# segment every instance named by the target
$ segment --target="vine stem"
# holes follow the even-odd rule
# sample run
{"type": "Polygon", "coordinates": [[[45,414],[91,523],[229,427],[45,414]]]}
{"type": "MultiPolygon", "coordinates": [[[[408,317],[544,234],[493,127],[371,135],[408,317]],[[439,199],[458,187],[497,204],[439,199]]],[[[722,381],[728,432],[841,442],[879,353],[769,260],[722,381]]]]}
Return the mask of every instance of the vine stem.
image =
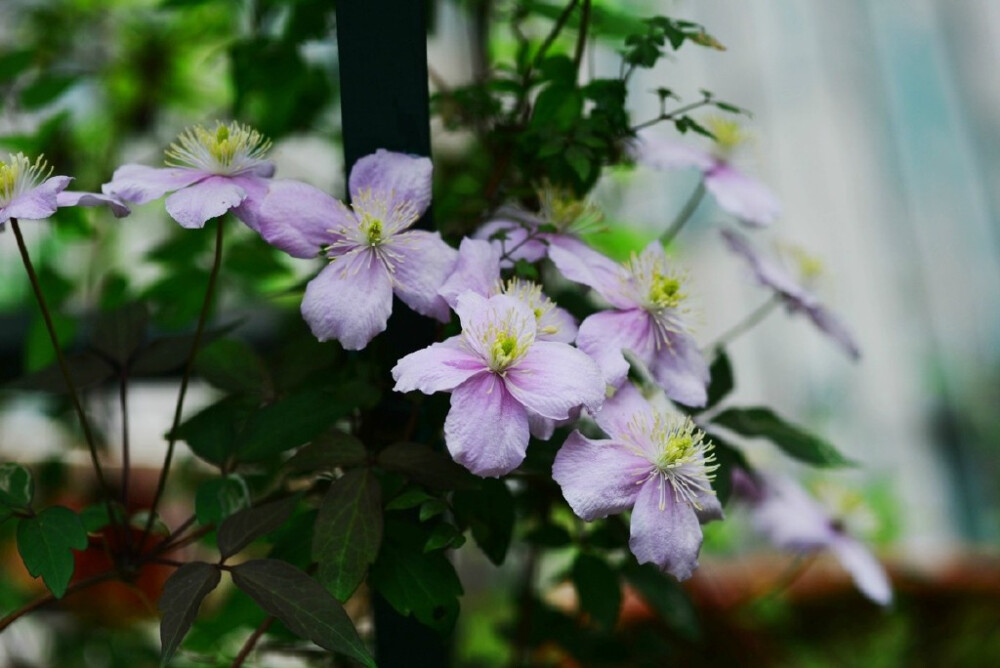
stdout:
{"type": "Polygon", "coordinates": [[[583,0],[583,4],[581,9],[580,26],[579,28],[573,62],[577,70],[579,70],[585,49],[588,34],[591,11],[591,0],[583,0]]]}
{"type": "Polygon", "coordinates": [[[274,622],[276,617],[269,616],[261,623],[247,639],[243,646],[231,665],[231,668],[240,668],[253,650],[259,640],[267,631],[274,622]]]}
{"type": "MultiPolygon", "coordinates": [[[[31,612],[57,600],[54,595],[50,593],[42,597],[31,602],[0,619],[0,633],[20,618],[31,612]]],[[[108,580],[112,579],[117,576],[114,571],[108,571],[77,582],[68,587],[63,597],[63,599],[74,593],[81,590],[108,580]]]]}
{"type": "Polygon", "coordinates": [[[699,179],[698,184],[685,204],[672,223],[660,238],[661,243],[665,245],[672,241],[696,211],[704,196],[706,191],[704,179],[699,179]]]}
{"type": "Polygon", "coordinates": [[[630,128],[633,133],[661,122],[674,119],[679,115],[713,103],[711,99],[707,98],[694,103],[689,104],[675,109],[668,113],[661,112],[659,116],[644,122],[638,124],[630,128]]]}
{"type": "Polygon", "coordinates": [[[712,343],[707,346],[704,350],[718,349],[731,342],[757,325],[771,313],[781,302],[780,297],[773,296],[758,307],[742,320],[721,335],[712,343]]]}
{"type": "Polygon", "coordinates": [[[80,399],[79,394],[59,342],[50,311],[44,296],[40,282],[34,268],[17,219],[11,217],[10,222],[22,260],[31,284],[56,356],[57,361],[65,381],[85,438],[98,482],[102,489],[110,518],[114,517],[111,506],[111,491],[104,474],[100,461],[96,443],[80,399]]]}
{"type": "Polygon", "coordinates": [[[139,550],[141,551],[151,531],[157,509],[164,492],[172,461],[177,439],[176,435],[183,413],[183,407],[196,356],[205,328],[221,265],[223,241],[224,218],[218,218],[216,222],[216,240],[213,264],[211,269],[201,310],[190,352],[185,364],[171,428],[169,433],[167,450],[154,497],[139,544],[139,550]]]}

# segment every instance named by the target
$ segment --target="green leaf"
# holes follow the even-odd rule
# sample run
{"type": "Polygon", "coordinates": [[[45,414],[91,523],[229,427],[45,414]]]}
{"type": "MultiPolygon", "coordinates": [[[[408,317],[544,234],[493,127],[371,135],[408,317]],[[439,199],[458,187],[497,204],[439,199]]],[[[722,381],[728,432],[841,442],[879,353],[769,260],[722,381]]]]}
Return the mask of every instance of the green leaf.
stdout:
{"type": "Polygon", "coordinates": [[[144,303],[134,302],[99,315],[94,331],[92,347],[116,362],[120,366],[126,365],[144,340],[148,321],[148,311],[144,303]]]}
{"type": "Polygon", "coordinates": [[[504,561],[511,541],[515,519],[514,502],[509,490],[504,482],[498,479],[483,479],[480,489],[472,491],[461,490],[454,493],[453,500],[456,517],[461,524],[471,528],[473,537],[477,544],[494,564],[499,565],[504,561]]]}
{"type": "Polygon", "coordinates": [[[629,582],[672,629],[687,640],[695,642],[701,639],[701,630],[696,610],[687,595],[675,580],[665,575],[652,564],[639,565],[631,561],[623,570],[623,574],[629,582]]]}
{"type": "Polygon", "coordinates": [[[728,356],[723,349],[719,349],[715,358],[710,367],[710,383],[708,389],[708,397],[705,409],[711,408],[728,395],[734,388],[734,382],[731,365],[728,356]]]}
{"type": "Polygon", "coordinates": [[[712,485],[721,504],[727,504],[732,492],[732,473],[734,468],[749,469],[748,464],[741,451],[717,435],[706,432],[705,438],[713,443],[714,447],[712,451],[716,459],[715,463],[720,467],[715,471],[712,485]]]}
{"type": "Polygon", "coordinates": [[[364,462],[368,454],[362,442],[355,437],[339,429],[331,429],[315,439],[309,444],[298,450],[285,464],[288,469],[297,473],[314,473],[319,471],[330,470],[336,467],[355,466],[364,462]]]}
{"type": "Polygon", "coordinates": [[[426,541],[424,547],[424,552],[428,552],[450,547],[457,548],[464,544],[465,538],[463,534],[453,525],[447,522],[440,522],[434,527],[426,541]]]}
{"type": "Polygon", "coordinates": [[[77,77],[73,75],[43,74],[29,85],[25,87],[21,93],[21,103],[23,107],[29,110],[39,109],[53,102],[70,88],[77,81],[77,77]]]}
{"type": "Polygon", "coordinates": [[[79,516],[69,509],[61,506],[52,506],[42,511],[34,517],[23,519],[19,522],[17,529],[17,542],[19,552],[26,568],[33,577],[42,577],[46,585],[56,598],[61,598],[65,593],[74,570],[74,558],[72,550],[82,550],[88,547],[87,535],[79,516]]]}
{"type": "Polygon", "coordinates": [[[463,593],[461,583],[451,563],[442,551],[423,552],[427,537],[420,529],[402,521],[387,521],[386,526],[386,537],[379,555],[370,572],[369,583],[402,615],[412,615],[420,622],[443,633],[451,630],[457,618],[459,606],[457,597],[463,593]]]}
{"type": "Polygon", "coordinates": [[[204,526],[211,523],[218,524],[224,519],[245,508],[250,507],[250,499],[249,490],[243,478],[237,474],[230,474],[225,477],[212,479],[205,482],[198,486],[195,499],[195,512],[198,522],[204,526]]]}
{"type": "Polygon", "coordinates": [[[165,583],[157,606],[162,614],[160,625],[161,653],[161,666],[166,666],[192,625],[196,618],[203,599],[218,586],[221,578],[220,570],[216,566],[202,562],[191,562],[183,565],[170,576],[165,583]]]}
{"type": "Polygon", "coordinates": [[[35,57],[35,51],[31,49],[25,49],[16,51],[10,51],[0,55],[0,84],[10,81],[15,79],[31,65],[35,57]]]}
{"type": "Polygon", "coordinates": [[[570,129],[580,118],[583,106],[583,96],[580,90],[574,87],[564,85],[552,84],[543,89],[536,99],[530,124],[531,128],[540,130],[546,128],[565,131],[570,129]]]}
{"type": "Polygon", "coordinates": [[[713,419],[713,423],[744,436],[766,438],[776,445],[791,457],[816,466],[853,466],[854,462],[840,454],[830,443],[796,426],[786,422],[770,409],[763,407],[733,408],[725,410],[713,419]]]}
{"type": "Polygon", "coordinates": [[[616,622],[621,604],[621,588],[618,574],[602,559],[591,554],[580,554],[573,563],[572,578],[580,600],[581,609],[590,615],[594,622],[605,629],[611,629],[616,622]]]}
{"type": "Polygon", "coordinates": [[[232,571],[232,578],[235,585],[250,596],[264,610],[277,618],[293,632],[332,652],[337,652],[357,660],[366,666],[375,667],[374,662],[341,604],[315,580],[302,571],[285,562],[269,559],[260,559],[246,562],[235,566],[232,571]]]}
{"type": "Polygon", "coordinates": [[[29,510],[34,496],[34,481],[30,470],[20,464],[9,462],[0,464],[0,505],[17,510],[29,510]]]}
{"type": "Polygon", "coordinates": [[[419,513],[419,520],[423,522],[436,516],[444,513],[448,508],[447,504],[443,500],[435,498],[427,501],[421,505],[419,513]]]}
{"type": "Polygon", "coordinates": [[[196,371],[208,382],[214,386],[230,392],[260,392],[270,385],[270,378],[264,363],[251,347],[244,342],[232,339],[220,339],[213,342],[198,353],[195,364],[196,371]]]}
{"type": "Polygon", "coordinates": [[[347,473],[330,486],[321,504],[314,531],[312,557],[319,564],[318,579],[338,600],[346,601],[363,580],[370,564],[375,560],[382,539],[383,523],[380,488],[374,476],[367,469],[355,469],[347,473]]]}
{"type": "MultiPolygon", "coordinates": [[[[112,378],[115,373],[112,367],[104,360],[89,352],[67,355],[66,362],[71,376],[78,390],[86,389],[112,378]]],[[[41,391],[62,394],[68,392],[66,382],[58,363],[53,363],[48,366],[27,374],[11,382],[6,386],[15,389],[30,391],[41,391]]]]}
{"type": "Polygon", "coordinates": [[[228,397],[198,412],[179,426],[175,433],[175,437],[186,442],[193,453],[204,460],[217,466],[223,466],[236,450],[236,436],[238,425],[248,412],[247,408],[238,398],[228,397]]]}
{"type": "MultiPolygon", "coordinates": [[[[82,523],[85,529],[88,534],[96,533],[107,526],[111,524],[111,517],[106,503],[95,503],[83,509],[79,514],[82,523]]],[[[122,522],[124,515],[120,506],[116,503],[113,507],[117,522],[122,522]]],[[[140,525],[144,528],[144,524],[140,525]]]]}
{"type": "Polygon", "coordinates": [[[401,473],[413,480],[430,488],[446,490],[459,489],[476,489],[479,484],[477,479],[465,469],[456,463],[448,456],[433,450],[425,445],[405,442],[392,444],[378,453],[377,463],[385,469],[401,473]]]}
{"type": "Polygon", "coordinates": [[[220,525],[217,534],[217,543],[222,559],[235,555],[255,540],[282,527],[292,514],[299,500],[298,494],[280,500],[241,510],[224,519],[220,525]]]}
{"type": "Polygon", "coordinates": [[[386,505],[386,510],[403,510],[413,508],[427,501],[435,499],[430,494],[417,487],[410,487],[398,495],[392,498],[390,502],[386,505]]]}
{"type": "Polygon", "coordinates": [[[327,393],[314,391],[305,391],[273,404],[253,414],[240,435],[237,455],[241,461],[256,461],[270,457],[308,442],[349,412],[350,408],[327,393]]]}

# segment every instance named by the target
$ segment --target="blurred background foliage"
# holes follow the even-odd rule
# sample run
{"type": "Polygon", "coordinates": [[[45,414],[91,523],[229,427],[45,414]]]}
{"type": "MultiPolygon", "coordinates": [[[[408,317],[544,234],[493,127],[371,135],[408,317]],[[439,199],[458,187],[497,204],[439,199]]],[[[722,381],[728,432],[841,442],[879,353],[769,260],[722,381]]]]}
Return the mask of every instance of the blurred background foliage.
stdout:
{"type": "MultiPolygon", "coordinates": [[[[510,648],[530,648],[528,662],[558,665],[734,665],[989,665],[999,660],[996,564],[978,571],[971,560],[928,580],[894,568],[900,599],[887,613],[868,605],[829,562],[802,564],[778,557],[746,558],[746,517],[706,526],[706,573],[682,588],[653,570],[623,566],[578,549],[575,537],[600,548],[622,547],[626,528],[616,517],[583,528],[569,516],[548,512],[555,485],[533,491],[492,485],[453,508],[458,528],[470,530],[488,560],[500,563],[511,549],[513,558],[499,571],[465,547],[454,558],[466,590],[454,646],[459,665],[500,665],[525,659],[510,648]],[[540,575],[545,594],[525,607],[519,568],[543,548],[554,555],[540,575]]],[[[287,160],[292,173],[340,194],[338,89],[333,0],[8,0],[0,5],[0,148],[46,156],[58,173],[75,175],[74,189],[97,190],[124,161],[159,165],[163,149],[187,125],[231,117],[259,128],[276,143],[276,154],[303,149],[305,165],[287,160]]],[[[615,161],[631,119],[622,114],[627,90],[611,75],[576,85],[574,16],[528,90],[521,79],[549,26],[564,10],[559,2],[440,1],[429,8],[435,40],[453,44],[469,58],[470,81],[454,86],[431,62],[437,140],[435,217],[452,240],[476,227],[484,211],[506,199],[537,205],[532,184],[544,177],[581,195],[594,189],[604,164],[615,161]],[[467,34],[450,33],[459,14],[467,34]],[[532,117],[525,117],[527,99],[534,95],[532,117]]],[[[211,258],[211,234],[187,234],[153,205],[120,222],[101,210],[66,208],[31,232],[34,256],[61,335],[69,349],[82,350],[105,314],[141,298],[151,311],[148,339],[185,335],[198,316],[211,258]]],[[[216,323],[238,329],[250,352],[215,349],[216,361],[251,355],[272,401],[308,387],[352,395],[323,418],[332,423],[359,406],[371,407],[385,389],[372,379],[383,373],[314,343],[298,319],[297,304],[308,267],[296,266],[245,229],[230,225],[216,323]]],[[[15,646],[41,651],[54,665],[155,666],[160,654],[147,600],[126,588],[93,594],[90,615],[119,623],[98,630],[83,614],[57,621],[59,633],[19,628],[1,656],[11,665],[34,665],[15,646]],[[140,633],[123,621],[147,616],[140,633]]],[[[432,626],[449,627],[458,599],[442,549],[465,541],[429,496],[390,471],[380,478],[392,555],[444,589],[446,601],[412,601],[415,617],[432,626]],[[392,517],[414,518],[436,526],[434,550],[392,517]]],[[[50,365],[53,356],[10,242],[0,248],[0,379],[5,383],[50,365]]],[[[214,600],[196,624],[176,665],[227,664],[264,615],[243,593],[230,591],[214,600]]],[[[942,407],[934,420],[945,435],[974,430],[983,451],[956,450],[951,457],[996,478],[996,366],[976,387],[942,407]]],[[[218,519],[268,493],[268,474],[244,471],[239,483],[225,484],[227,459],[197,445],[191,447],[201,459],[221,465],[221,478],[191,458],[180,463],[178,479],[200,494],[202,518],[218,519]]],[[[654,2],[593,2],[590,37],[640,68],[650,56],[649,27],[635,17],[665,11],[654,2]]],[[[883,549],[898,543],[902,508],[890,475],[864,490],[869,516],[859,528],[883,549]]],[[[65,491],[49,501],[86,506],[88,493],[62,455],[49,454],[32,466],[39,488],[65,491]]],[[[981,505],[965,503],[966,537],[995,540],[1000,523],[993,485],[979,482],[981,505]]],[[[207,378],[230,396],[205,410],[239,414],[262,400],[239,381],[217,372],[211,352],[200,363],[207,378]]],[[[301,508],[292,526],[268,538],[275,557],[304,561],[315,512],[301,508]]],[[[657,233],[617,223],[628,211],[610,211],[612,234],[594,238],[603,251],[621,258],[657,233]]],[[[38,593],[25,575],[0,578],[0,607],[11,610],[38,593]]],[[[76,430],[67,406],[57,399],[39,404],[67,433],[76,430]]],[[[532,443],[529,465],[544,471],[554,455],[553,444],[532,443]]],[[[393,561],[387,556],[372,578],[385,593],[393,590],[393,561]]],[[[439,422],[446,407],[439,397],[426,401],[423,423],[439,422]]],[[[179,365],[165,354],[147,375],[169,379],[179,365]]],[[[18,567],[8,534],[3,558],[13,574],[18,567]]],[[[259,458],[263,469],[280,464],[275,451],[259,458]]],[[[640,90],[654,110],[663,91],[640,90]]],[[[984,478],[957,470],[956,485],[984,478]]],[[[293,638],[279,627],[276,642],[293,638]]],[[[629,178],[614,169],[608,180],[629,178]]]]}

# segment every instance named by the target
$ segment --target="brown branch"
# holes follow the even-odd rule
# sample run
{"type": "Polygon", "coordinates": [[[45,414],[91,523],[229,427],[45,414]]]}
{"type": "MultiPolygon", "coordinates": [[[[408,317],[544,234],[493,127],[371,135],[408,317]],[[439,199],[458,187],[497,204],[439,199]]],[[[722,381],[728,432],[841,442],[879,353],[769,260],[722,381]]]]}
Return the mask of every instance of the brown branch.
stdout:
{"type": "Polygon", "coordinates": [[[267,631],[274,622],[276,617],[268,616],[247,639],[243,646],[231,665],[231,668],[240,668],[253,650],[259,640],[267,631]]]}
{"type": "MultiPolygon", "coordinates": [[[[0,619],[0,634],[9,626],[23,616],[31,612],[47,605],[57,600],[55,596],[50,593],[38,599],[37,599],[0,619]]],[[[69,586],[64,594],[63,599],[79,591],[116,577],[116,571],[108,571],[77,582],[69,586]]]]}

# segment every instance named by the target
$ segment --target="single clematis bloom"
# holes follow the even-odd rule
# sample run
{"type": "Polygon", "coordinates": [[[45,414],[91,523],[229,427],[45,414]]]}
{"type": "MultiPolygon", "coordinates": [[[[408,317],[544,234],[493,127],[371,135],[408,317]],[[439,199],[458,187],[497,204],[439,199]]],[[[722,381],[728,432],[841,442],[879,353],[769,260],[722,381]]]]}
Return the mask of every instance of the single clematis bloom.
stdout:
{"type": "Polygon", "coordinates": [[[126,164],[116,169],[111,181],[102,187],[104,193],[135,204],[145,204],[172,192],[165,202],[168,214],[185,228],[201,228],[209,220],[231,212],[256,231],[256,209],[267,192],[269,180],[274,172],[274,165],[265,159],[271,143],[257,131],[236,122],[225,124],[218,122],[212,131],[197,125],[184,131],[166,152],[167,168],[157,168],[135,164],[126,164]]]}
{"type": "Polygon", "coordinates": [[[318,340],[337,339],[347,350],[362,350],[375,335],[385,330],[392,308],[393,293],[416,312],[446,322],[450,319],[449,306],[437,292],[454,267],[458,253],[444,242],[437,232],[409,229],[426,212],[431,200],[431,162],[428,158],[380,150],[357,161],[351,172],[348,184],[352,202],[351,208],[308,184],[288,180],[274,182],[258,213],[259,233],[270,244],[300,258],[326,257],[330,263],[308,284],[300,310],[318,340]]]}
{"type": "Polygon", "coordinates": [[[726,121],[717,121],[710,124],[717,139],[718,152],[704,150],[687,144],[661,138],[651,133],[641,133],[633,153],[637,162],[658,169],[696,168],[701,172],[704,186],[714,197],[721,208],[750,226],[762,226],[770,224],[780,213],[780,204],[774,194],[766,187],[733,166],[729,160],[729,153],[743,140],[736,124],[726,121]]]}
{"type": "Polygon", "coordinates": [[[750,507],[754,527],[780,549],[802,552],[829,550],[849,573],[860,591],[871,600],[881,605],[888,605],[892,599],[891,584],[884,568],[865,545],[847,533],[842,522],[836,519],[798,484],[789,478],[757,472],[751,474],[738,468],[733,471],[733,496],[750,507]]]}
{"type": "Polygon", "coordinates": [[[687,296],[683,291],[683,276],[670,270],[660,241],[654,241],[622,266],[595,252],[585,263],[579,254],[571,262],[566,257],[559,267],[565,278],[594,288],[613,308],[590,316],[581,323],[577,337],[577,346],[597,361],[608,384],[618,386],[625,380],[630,366],[622,351],[628,350],[645,365],[670,398],[688,406],[702,406],[707,402],[708,367],[685,321],[686,311],[684,304],[687,296]]]}
{"type": "Polygon", "coordinates": [[[469,290],[484,297],[500,294],[511,296],[526,306],[536,317],[536,339],[572,343],[576,338],[577,324],[572,315],[558,306],[544,294],[538,284],[521,278],[501,279],[501,251],[499,247],[484,240],[466,238],[461,241],[454,269],[438,292],[453,309],[460,295],[469,290]]]}
{"type": "Polygon", "coordinates": [[[9,155],[6,161],[0,160],[0,230],[10,218],[33,220],[50,218],[59,207],[108,205],[117,218],[129,214],[129,208],[116,198],[93,193],[65,191],[73,178],[66,176],[52,176],[52,170],[41,156],[33,162],[21,152],[9,155]]]}
{"type": "Polygon", "coordinates": [[[462,327],[462,334],[403,357],[392,370],[396,391],[407,392],[418,390],[424,393],[451,392],[451,407],[444,425],[445,442],[454,459],[475,474],[484,477],[496,477],[510,472],[523,461],[529,441],[529,415],[533,414],[552,420],[566,420],[580,405],[596,411],[604,401],[604,387],[599,369],[587,355],[564,343],[538,340],[535,316],[524,304],[505,294],[486,298],[472,292],[466,292],[458,298],[456,308],[462,327]]]}
{"type": "Polygon", "coordinates": [[[593,417],[610,438],[594,441],[574,430],[555,457],[553,476],[575,514],[588,521],[632,510],[629,547],[640,563],[651,562],[680,580],[689,578],[698,564],[697,558],[703,539],[700,523],[723,518],[723,510],[711,486],[716,466],[712,445],[690,419],[659,410],[650,405],[633,385],[624,385],[593,417]]]}
{"type": "MultiPolygon", "coordinates": [[[[728,248],[748,262],[757,282],[773,290],[782,301],[790,313],[800,312],[806,315],[818,329],[826,334],[842,347],[853,360],[860,359],[860,349],[854,338],[840,320],[823,306],[815,295],[801,285],[780,265],[761,256],[743,235],[726,229],[722,234],[728,248]]],[[[802,258],[803,274],[809,276],[818,273],[817,262],[809,258],[802,258]]]]}

